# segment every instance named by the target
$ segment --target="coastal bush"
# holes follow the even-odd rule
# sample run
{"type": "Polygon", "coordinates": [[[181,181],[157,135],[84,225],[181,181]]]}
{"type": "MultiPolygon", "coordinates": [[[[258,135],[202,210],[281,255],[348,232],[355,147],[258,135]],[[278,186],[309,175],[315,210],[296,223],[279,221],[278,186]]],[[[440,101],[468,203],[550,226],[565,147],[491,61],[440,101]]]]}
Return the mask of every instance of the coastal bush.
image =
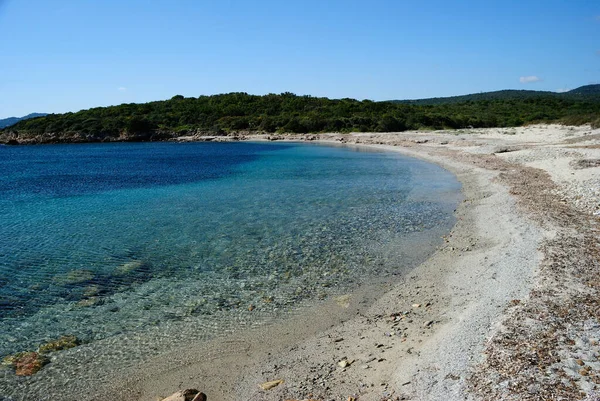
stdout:
{"type": "Polygon", "coordinates": [[[546,123],[553,122],[578,125],[589,123],[598,126],[600,119],[600,99],[589,96],[579,97],[564,97],[542,93],[534,97],[531,93],[523,94],[519,91],[510,91],[493,98],[482,98],[472,97],[460,102],[437,102],[433,104],[362,101],[351,99],[332,99],[307,96],[298,96],[288,92],[261,96],[250,95],[246,93],[233,93],[192,98],[177,95],[169,100],[137,104],[132,103],[115,106],[94,108],[73,113],[55,114],[25,120],[3,130],[0,134],[8,132],[17,134],[22,138],[45,134],[78,133],[99,139],[116,138],[123,134],[150,134],[154,138],[176,135],[185,132],[202,132],[219,135],[237,131],[256,131],[268,133],[287,132],[299,133],[369,131],[376,132],[430,129],[452,129],[520,126],[537,122],[546,123]]]}

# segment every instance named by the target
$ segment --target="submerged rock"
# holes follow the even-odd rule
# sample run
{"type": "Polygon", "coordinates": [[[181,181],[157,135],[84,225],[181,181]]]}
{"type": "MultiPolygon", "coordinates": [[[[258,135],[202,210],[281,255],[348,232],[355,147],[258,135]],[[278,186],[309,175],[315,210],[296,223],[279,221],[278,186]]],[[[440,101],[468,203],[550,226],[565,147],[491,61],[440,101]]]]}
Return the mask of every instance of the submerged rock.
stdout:
{"type": "Polygon", "coordinates": [[[22,352],[15,354],[6,356],[2,359],[1,364],[5,366],[13,366],[16,359],[17,358],[26,353],[23,352],[22,352]]]}
{"type": "Polygon", "coordinates": [[[37,352],[22,352],[5,357],[2,361],[2,365],[12,366],[15,370],[16,376],[30,376],[38,372],[44,365],[48,363],[48,359],[44,356],[37,352]]]}
{"type": "Polygon", "coordinates": [[[100,293],[100,288],[99,286],[94,284],[89,286],[84,289],[83,294],[84,297],[88,298],[96,296],[100,293]]]}
{"type": "Polygon", "coordinates": [[[142,268],[146,265],[143,261],[138,260],[134,260],[123,264],[117,267],[113,272],[116,275],[126,275],[136,271],[142,268]]]}
{"type": "Polygon", "coordinates": [[[75,304],[79,307],[90,307],[102,304],[102,299],[98,297],[94,296],[91,296],[93,297],[83,299],[79,301],[75,304]]]}
{"type": "Polygon", "coordinates": [[[69,285],[80,284],[89,281],[93,280],[94,276],[94,272],[90,270],[86,269],[79,269],[77,270],[72,270],[64,274],[61,274],[54,277],[54,282],[60,285],[69,285]]]}
{"type": "Polygon", "coordinates": [[[80,341],[78,340],[76,336],[70,335],[60,337],[56,340],[40,345],[37,351],[42,354],[76,347],[76,346],[80,345],[80,341]]]}

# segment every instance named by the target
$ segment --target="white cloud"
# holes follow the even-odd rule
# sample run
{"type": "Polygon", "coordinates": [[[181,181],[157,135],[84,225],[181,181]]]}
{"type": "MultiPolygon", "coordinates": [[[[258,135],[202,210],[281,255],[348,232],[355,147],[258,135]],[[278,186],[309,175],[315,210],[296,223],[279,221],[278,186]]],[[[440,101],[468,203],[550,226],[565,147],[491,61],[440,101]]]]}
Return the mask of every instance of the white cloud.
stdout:
{"type": "Polygon", "coordinates": [[[127,90],[127,88],[123,87],[119,87],[118,90],[119,91],[123,92],[127,90]]]}
{"type": "Polygon", "coordinates": [[[519,81],[524,84],[529,83],[533,83],[541,81],[541,78],[540,78],[536,76],[524,76],[520,77],[519,81]]]}
{"type": "Polygon", "coordinates": [[[561,89],[557,89],[556,92],[559,93],[564,93],[570,91],[570,89],[568,88],[559,88],[561,89]]]}

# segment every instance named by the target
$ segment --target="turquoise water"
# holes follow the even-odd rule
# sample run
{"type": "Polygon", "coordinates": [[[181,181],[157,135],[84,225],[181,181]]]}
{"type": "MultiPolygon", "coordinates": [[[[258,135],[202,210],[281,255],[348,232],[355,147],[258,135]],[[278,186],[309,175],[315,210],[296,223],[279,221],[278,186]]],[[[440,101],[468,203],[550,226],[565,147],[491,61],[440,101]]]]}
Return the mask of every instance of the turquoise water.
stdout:
{"type": "MultiPolygon", "coordinates": [[[[36,349],[41,344],[64,335],[76,335],[88,356],[77,360],[83,370],[92,370],[98,378],[111,363],[94,354],[94,344],[111,342],[112,348],[136,346],[127,339],[143,337],[147,331],[162,332],[177,325],[179,332],[202,323],[202,339],[209,339],[214,333],[260,323],[261,316],[281,317],[293,314],[297,306],[321,301],[369,282],[405,272],[431,252],[454,223],[452,213],[459,198],[460,185],[450,173],[436,166],[396,154],[370,150],[291,143],[153,143],[131,144],[107,144],[0,147],[0,357],[17,352],[36,349]]],[[[55,360],[33,377],[16,378],[11,368],[0,367],[0,399],[27,399],[60,384],[60,355],[73,350],[57,352],[55,360]]],[[[149,340],[153,354],[178,345],[176,336],[149,340]]],[[[135,353],[142,362],[146,354],[139,350],[135,353]]]]}

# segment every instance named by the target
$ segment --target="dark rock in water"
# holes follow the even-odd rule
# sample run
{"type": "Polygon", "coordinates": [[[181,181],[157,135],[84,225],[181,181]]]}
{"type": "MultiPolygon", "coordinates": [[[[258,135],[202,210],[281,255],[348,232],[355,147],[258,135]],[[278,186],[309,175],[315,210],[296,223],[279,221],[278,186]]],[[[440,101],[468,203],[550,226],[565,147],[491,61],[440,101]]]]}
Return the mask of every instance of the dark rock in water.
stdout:
{"type": "Polygon", "coordinates": [[[22,352],[3,358],[2,364],[11,366],[15,368],[15,372],[17,376],[30,376],[38,372],[44,365],[48,363],[48,359],[37,352],[22,352]]]}
{"type": "Polygon", "coordinates": [[[38,349],[39,353],[43,354],[47,353],[76,347],[76,346],[80,345],[80,341],[78,340],[76,336],[70,335],[60,337],[56,340],[41,345],[38,349]]]}

